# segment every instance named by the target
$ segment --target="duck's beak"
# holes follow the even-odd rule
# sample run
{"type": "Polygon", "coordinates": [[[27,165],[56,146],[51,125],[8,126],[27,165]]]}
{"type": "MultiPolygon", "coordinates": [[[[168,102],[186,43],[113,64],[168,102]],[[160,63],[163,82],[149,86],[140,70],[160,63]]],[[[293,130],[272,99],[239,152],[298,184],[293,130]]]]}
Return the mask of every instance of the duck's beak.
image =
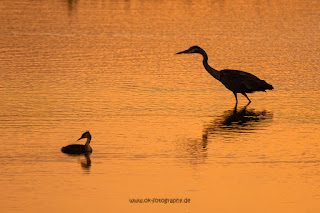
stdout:
{"type": "Polygon", "coordinates": [[[189,50],[184,50],[186,51],[182,51],[175,54],[180,54],[189,53],[189,50]]]}

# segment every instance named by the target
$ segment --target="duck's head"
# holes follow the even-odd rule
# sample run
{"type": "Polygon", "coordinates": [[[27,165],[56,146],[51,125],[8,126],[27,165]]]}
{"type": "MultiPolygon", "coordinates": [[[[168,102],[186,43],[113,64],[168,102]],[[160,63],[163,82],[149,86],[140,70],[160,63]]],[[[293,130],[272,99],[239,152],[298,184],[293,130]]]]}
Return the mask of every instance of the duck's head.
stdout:
{"type": "Polygon", "coordinates": [[[89,131],[86,132],[82,134],[82,136],[77,140],[80,140],[84,138],[92,139],[90,138],[92,137],[89,131]]]}
{"type": "Polygon", "coordinates": [[[193,46],[188,49],[187,50],[176,53],[176,54],[180,54],[193,53],[199,53],[203,52],[203,49],[198,46],[193,46]]]}

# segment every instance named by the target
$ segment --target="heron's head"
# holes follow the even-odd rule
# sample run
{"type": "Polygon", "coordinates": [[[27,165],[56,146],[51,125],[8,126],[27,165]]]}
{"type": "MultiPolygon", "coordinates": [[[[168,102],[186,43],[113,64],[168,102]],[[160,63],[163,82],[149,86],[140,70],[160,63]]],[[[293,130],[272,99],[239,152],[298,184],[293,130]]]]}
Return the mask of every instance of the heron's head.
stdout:
{"type": "Polygon", "coordinates": [[[176,53],[177,54],[192,53],[200,53],[204,50],[198,46],[193,46],[188,49],[187,50],[176,53]]]}
{"type": "Polygon", "coordinates": [[[86,132],[82,134],[82,136],[77,140],[80,140],[84,138],[86,138],[91,139],[91,135],[89,131],[86,132]]]}

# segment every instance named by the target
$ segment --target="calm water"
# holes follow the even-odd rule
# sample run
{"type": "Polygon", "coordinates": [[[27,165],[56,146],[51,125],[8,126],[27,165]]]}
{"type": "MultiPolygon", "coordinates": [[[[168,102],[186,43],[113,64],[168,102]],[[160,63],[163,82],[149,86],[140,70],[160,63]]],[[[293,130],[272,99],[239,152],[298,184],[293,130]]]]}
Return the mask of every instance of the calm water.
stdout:
{"type": "Polygon", "coordinates": [[[155,1],[131,0],[108,1],[54,0],[1,0],[0,5],[0,138],[1,142],[0,205],[1,212],[206,212],[296,212],[320,212],[320,115],[319,39],[320,1],[251,0],[155,1]],[[234,95],[204,70],[201,55],[175,55],[175,53],[186,49],[193,45],[199,45],[207,51],[210,65],[217,69],[227,68],[244,70],[256,75],[274,86],[275,90],[270,92],[250,94],[252,104],[244,108],[247,101],[243,96],[239,98],[238,110],[234,111],[234,95]],[[60,152],[60,147],[73,143],[88,129],[92,133],[92,156],[69,156],[60,152]],[[151,203],[153,199],[187,199],[185,203],[151,203]],[[146,199],[146,203],[130,203],[129,199],[146,199]],[[90,157],[91,166],[86,165],[90,157]]]}

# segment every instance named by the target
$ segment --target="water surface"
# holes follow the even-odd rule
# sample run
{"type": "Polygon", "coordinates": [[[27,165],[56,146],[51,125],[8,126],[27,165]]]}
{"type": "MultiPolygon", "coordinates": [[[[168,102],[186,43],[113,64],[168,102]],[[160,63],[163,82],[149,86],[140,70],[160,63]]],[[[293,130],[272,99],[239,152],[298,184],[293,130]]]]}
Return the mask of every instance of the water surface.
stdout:
{"type": "Polygon", "coordinates": [[[0,118],[0,137],[2,145],[0,184],[2,192],[0,198],[1,212],[85,212],[89,211],[106,212],[319,212],[320,208],[320,147],[320,118],[319,37],[320,5],[318,1],[287,1],[283,0],[257,1],[226,0],[193,2],[181,0],[177,1],[99,1],[61,0],[57,1],[3,0],[0,4],[0,96],[1,107],[0,118]],[[186,49],[193,45],[199,45],[208,52],[210,65],[219,70],[227,68],[243,70],[258,76],[274,86],[274,92],[248,94],[253,103],[246,107],[247,99],[240,96],[238,108],[234,109],[234,95],[204,70],[201,55],[175,55],[175,53],[186,49]],[[73,143],[87,130],[91,131],[93,152],[90,157],[91,167],[87,164],[89,156],[69,156],[60,152],[60,147],[73,143]],[[177,204],[151,203],[130,203],[129,199],[191,199],[188,203],[177,204]]]}

